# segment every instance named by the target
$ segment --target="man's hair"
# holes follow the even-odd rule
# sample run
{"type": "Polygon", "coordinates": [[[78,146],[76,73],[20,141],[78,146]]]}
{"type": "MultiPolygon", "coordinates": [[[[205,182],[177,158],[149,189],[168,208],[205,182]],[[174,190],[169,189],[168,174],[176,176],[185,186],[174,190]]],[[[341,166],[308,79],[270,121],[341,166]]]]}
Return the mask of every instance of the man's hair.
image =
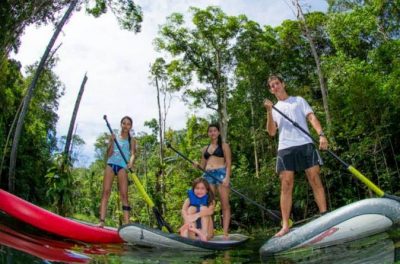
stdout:
{"type": "Polygon", "coordinates": [[[274,80],[278,80],[282,83],[284,82],[283,78],[279,75],[275,74],[270,74],[272,75],[269,75],[267,82],[267,83],[269,87],[269,83],[274,80]]]}

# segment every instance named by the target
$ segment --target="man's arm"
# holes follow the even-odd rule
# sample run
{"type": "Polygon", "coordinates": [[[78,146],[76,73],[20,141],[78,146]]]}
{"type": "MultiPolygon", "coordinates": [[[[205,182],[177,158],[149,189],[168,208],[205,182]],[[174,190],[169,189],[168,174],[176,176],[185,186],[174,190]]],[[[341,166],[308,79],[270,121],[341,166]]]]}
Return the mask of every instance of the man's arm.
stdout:
{"type": "Polygon", "coordinates": [[[326,150],[328,147],[328,141],[324,133],[321,125],[318,119],[315,115],[314,113],[309,113],[307,116],[308,121],[310,122],[312,126],[319,136],[319,148],[323,150],[326,150]]]}
{"type": "Polygon", "coordinates": [[[266,129],[269,135],[271,136],[275,136],[277,131],[277,127],[276,124],[273,119],[272,112],[273,107],[272,109],[273,104],[270,100],[266,99],[264,102],[264,106],[266,110],[267,114],[267,118],[266,129]]]}

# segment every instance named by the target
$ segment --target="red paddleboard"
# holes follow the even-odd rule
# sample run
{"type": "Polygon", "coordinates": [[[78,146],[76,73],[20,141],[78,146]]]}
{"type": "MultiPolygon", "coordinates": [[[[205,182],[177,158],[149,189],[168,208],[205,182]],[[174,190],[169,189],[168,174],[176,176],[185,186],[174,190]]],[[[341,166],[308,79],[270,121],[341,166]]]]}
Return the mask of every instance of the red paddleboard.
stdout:
{"type": "Polygon", "coordinates": [[[69,219],[58,215],[30,203],[1,189],[0,190],[0,210],[1,210],[15,218],[47,232],[66,238],[89,243],[121,243],[124,241],[119,237],[117,229],[111,228],[102,228],[69,219]]]}
{"type": "Polygon", "coordinates": [[[61,262],[70,263],[88,263],[90,260],[90,258],[84,255],[76,253],[72,251],[61,248],[55,248],[46,244],[42,244],[39,240],[31,239],[24,239],[24,236],[18,236],[18,233],[13,232],[9,233],[5,230],[9,230],[6,228],[1,228],[0,235],[0,244],[26,253],[44,260],[61,262]]]}

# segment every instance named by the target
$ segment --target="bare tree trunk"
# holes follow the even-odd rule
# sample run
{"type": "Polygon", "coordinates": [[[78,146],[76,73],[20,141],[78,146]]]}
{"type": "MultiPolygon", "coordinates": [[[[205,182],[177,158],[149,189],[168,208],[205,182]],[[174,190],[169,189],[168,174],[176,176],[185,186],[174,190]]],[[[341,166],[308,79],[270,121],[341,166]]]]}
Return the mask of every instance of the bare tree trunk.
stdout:
{"type": "Polygon", "coordinates": [[[220,57],[219,51],[217,49],[216,53],[217,73],[217,81],[216,79],[217,85],[216,91],[217,93],[218,109],[220,132],[222,139],[223,143],[227,141],[228,122],[227,105],[227,86],[226,84],[222,82],[221,66],[220,57]]]}
{"type": "Polygon", "coordinates": [[[74,129],[76,119],[80,104],[81,98],[82,98],[86,82],[87,82],[88,77],[86,72],[85,74],[81,84],[80,88],[75,104],[73,112],[71,119],[67,136],[64,151],[64,155],[65,153],[66,158],[68,158],[73,134],[73,127],[74,129]]]}
{"type": "Polygon", "coordinates": [[[157,188],[159,188],[161,192],[162,201],[161,205],[162,207],[161,209],[163,214],[165,214],[165,205],[164,201],[165,195],[165,189],[164,178],[165,174],[164,169],[164,159],[163,138],[163,127],[162,112],[160,100],[160,89],[158,79],[157,75],[155,78],[155,82],[157,91],[157,101],[159,120],[159,135],[160,139],[159,149],[160,167],[157,184],[161,185],[157,188]]]}
{"type": "MultiPolygon", "coordinates": [[[[6,142],[4,147],[3,152],[2,158],[0,166],[0,184],[2,180],[2,175],[3,167],[5,159],[7,153],[7,149],[10,141],[10,139],[14,130],[14,127],[20,112],[24,101],[24,99],[26,96],[26,94],[25,94],[21,101],[16,113],[15,112],[14,118],[7,136],[6,142]]],[[[62,44],[61,42],[53,51],[50,55],[49,58],[48,62],[52,59],[54,55],[60,47],[62,44]]]]}
{"type": "MultiPolygon", "coordinates": [[[[164,92],[163,105],[163,118],[162,122],[163,126],[163,138],[165,139],[166,126],[166,122],[169,109],[170,109],[172,96],[171,95],[167,90],[166,88],[164,92]],[[168,98],[168,103],[167,100],[167,96],[168,98]]],[[[166,84],[165,87],[167,87],[166,84]]]]}
{"type": "Polygon", "coordinates": [[[387,139],[389,140],[389,145],[390,143],[391,150],[393,157],[393,158],[396,168],[397,175],[399,178],[400,180],[400,172],[398,163],[396,159],[396,153],[395,153],[391,138],[387,139]]]}
{"type": "Polygon", "coordinates": [[[27,110],[40,75],[43,70],[45,63],[56,40],[64,25],[70,16],[76,5],[79,0],[72,0],[70,5],[63,17],[57,26],[55,31],[47,46],[45,51],[41,59],[37,69],[30,85],[28,89],[26,97],[24,99],[22,108],[18,119],[14,136],[13,143],[11,151],[10,158],[9,177],[8,188],[10,192],[14,192],[15,186],[15,171],[17,156],[17,151],[24,121],[27,111],[27,110]]]}
{"type": "Polygon", "coordinates": [[[2,175],[3,167],[4,163],[7,152],[7,150],[12,133],[14,129],[14,127],[23,104],[23,102],[22,100],[19,106],[15,115],[12,123],[8,134],[7,137],[3,151],[3,154],[0,167],[0,184],[2,179],[2,175]]]}
{"type": "MultiPolygon", "coordinates": [[[[388,165],[384,150],[384,148],[382,144],[382,139],[377,133],[377,138],[379,142],[380,150],[384,163],[386,172],[386,176],[387,174],[389,178],[391,173],[389,169],[389,165],[388,165]]],[[[385,181],[390,179],[384,178],[384,183],[390,186],[390,192],[394,193],[393,192],[392,184],[390,184],[390,182],[385,181]]]]}
{"type": "Polygon", "coordinates": [[[224,84],[222,96],[222,103],[221,114],[222,112],[221,121],[221,135],[224,142],[228,141],[227,140],[228,127],[228,123],[227,104],[227,88],[224,84]]]}
{"type": "Polygon", "coordinates": [[[325,82],[323,73],[321,67],[320,59],[317,53],[314,42],[309,29],[306,22],[303,12],[298,0],[292,0],[293,5],[296,7],[297,11],[297,17],[302,24],[304,28],[304,31],[305,35],[309,42],[312,54],[314,58],[317,69],[318,79],[319,77],[320,88],[322,96],[324,109],[325,110],[326,118],[327,129],[330,130],[331,126],[331,120],[329,112],[328,102],[327,95],[327,88],[325,82]]]}
{"type": "Polygon", "coordinates": [[[252,101],[250,97],[250,102],[251,116],[252,124],[251,129],[253,137],[253,144],[254,158],[256,174],[256,178],[259,178],[259,166],[257,149],[257,145],[255,128],[254,115],[254,107],[252,101]]]}

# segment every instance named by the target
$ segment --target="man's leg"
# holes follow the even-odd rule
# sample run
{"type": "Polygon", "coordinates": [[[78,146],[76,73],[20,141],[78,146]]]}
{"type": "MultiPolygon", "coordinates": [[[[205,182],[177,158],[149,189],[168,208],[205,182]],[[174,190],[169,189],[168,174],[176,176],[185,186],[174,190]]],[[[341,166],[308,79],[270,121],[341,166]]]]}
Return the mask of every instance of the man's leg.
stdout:
{"type": "Polygon", "coordinates": [[[281,189],[280,204],[282,216],[282,229],[274,236],[278,237],[282,236],[289,232],[290,225],[289,224],[289,220],[292,204],[292,194],[294,182],[294,171],[280,171],[281,189]]]}
{"type": "Polygon", "coordinates": [[[315,200],[319,209],[320,213],[323,213],[327,211],[327,207],[325,193],[324,188],[321,181],[320,174],[320,169],[319,165],[317,165],[312,167],[305,170],[309,183],[313,191],[315,200]]]}

